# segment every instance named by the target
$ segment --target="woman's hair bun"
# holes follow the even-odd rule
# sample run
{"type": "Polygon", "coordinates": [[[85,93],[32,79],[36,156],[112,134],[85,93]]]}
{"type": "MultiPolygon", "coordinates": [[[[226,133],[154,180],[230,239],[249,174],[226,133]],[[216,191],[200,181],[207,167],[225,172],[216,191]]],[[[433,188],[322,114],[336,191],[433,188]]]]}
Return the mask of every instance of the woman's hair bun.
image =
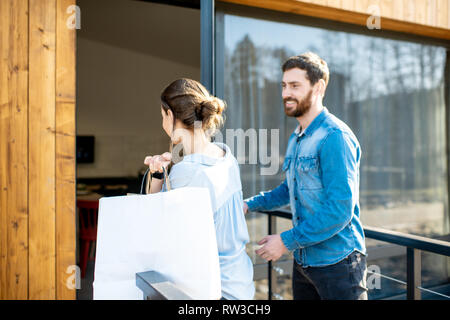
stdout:
{"type": "Polygon", "coordinates": [[[202,111],[206,109],[212,113],[217,113],[215,114],[221,115],[225,108],[225,102],[220,99],[216,97],[212,96],[200,103],[200,108],[202,111]]]}
{"type": "Polygon", "coordinates": [[[206,129],[211,129],[215,130],[222,126],[224,121],[222,115],[223,111],[225,110],[226,106],[224,101],[211,95],[208,99],[203,100],[200,104],[200,110],[201,119],[200,119],[203,123],[203,127],[206,129]]]}

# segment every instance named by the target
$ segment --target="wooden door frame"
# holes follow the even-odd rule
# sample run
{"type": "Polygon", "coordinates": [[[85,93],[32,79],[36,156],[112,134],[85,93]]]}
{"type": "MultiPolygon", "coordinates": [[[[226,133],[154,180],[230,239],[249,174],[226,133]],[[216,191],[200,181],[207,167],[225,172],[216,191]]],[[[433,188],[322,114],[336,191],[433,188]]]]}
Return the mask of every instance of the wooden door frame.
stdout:
{"type": "Polygon", "coordinates": [[[0,61],[0,169],[0,299],[75,299],[76,291],[72,284],[70,271],[76,263],[75,182],[75,74],[76,30],[69,27],[68,21],[71,15],[68,8],[76,4],[76,0],[1,0],[0,5],[0,61]]]}

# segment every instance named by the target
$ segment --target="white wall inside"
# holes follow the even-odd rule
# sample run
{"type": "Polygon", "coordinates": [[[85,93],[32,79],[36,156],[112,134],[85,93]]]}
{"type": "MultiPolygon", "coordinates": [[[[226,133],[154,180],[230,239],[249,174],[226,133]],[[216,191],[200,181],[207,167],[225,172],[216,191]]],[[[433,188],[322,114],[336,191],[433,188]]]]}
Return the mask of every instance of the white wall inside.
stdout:
{"type": "Polygon", "coordinates": [[[98,177],[114,177],[137,176],[139,170],[143,168],[143,161],[146,155],[158,154],[168,150],[169,140],[161,127],[160,101],[159,97],[163,88],[173,80],[184,77],[200,80],[200,14],[198,10],[131,0],[78,0],[77,4],[81,7],[81,28],[77,35],[77,135],[94,135],[96,140],[95,149],[95,162],[91,164],[77,164],[77,178],[98,177]]]}

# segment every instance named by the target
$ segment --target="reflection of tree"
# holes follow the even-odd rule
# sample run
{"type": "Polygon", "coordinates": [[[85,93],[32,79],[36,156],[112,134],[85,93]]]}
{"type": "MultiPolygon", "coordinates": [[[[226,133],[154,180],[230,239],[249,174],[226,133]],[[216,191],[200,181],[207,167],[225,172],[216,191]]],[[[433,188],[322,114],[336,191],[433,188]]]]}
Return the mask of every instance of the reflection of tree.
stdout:
{"type": "Polygon", "coordinates": [[[232,78],[237,79],[236,86],[233,88],[235,92],[240,92],[240,104],[243,108],[240,108],[240,115],[243,122],[254,128],[255,126],[255,120],[253,116],[255,113],[256,108],[253,96],[256,91],[256,83],[255,81],[257,78],[255,74],[256,68],[256,55],[255,48],[249,37],[247,35],[237,46],[232,58],[231,64],[232,68],[232,78]]]}
{"type": "Polygon", "coordinates": [[[357,99],[361,100],[380,95],[387,95],[403,91],[412,91],[422,88],[432,89],[437,87],[443,83],[442,70],[445,59],[445,49],[439,47],[385,39],[324,30],[322,34],[322,41],[318,51],[328,63],[332,72],[331,77],[336,72],[348,75],[350,82],[346,94],[350,100],[357,99]]]}
{"type": "MultiPolygon", "coordinates": [[[[371,194],[387,194],[392,201],[443,196],[435,192],[443,188],[445,180],[445,141],[443,75],[445,60],[445,48],[324,30],[322,38],[312,43],[302,43],[302,47],[313,49],[328,62],[331,75],[324,103],[330,111],[347,123],[357,135],[363,150],[361,189],[371,194]]],[[[234,48],[229,48],[225,54],[225,98],[234,112],[228,112],[227,126],[231,128],[280,128],[280,154],[284,153],[287,140],[296,124],[295,119],[285,117],[282,111],[280,82],[282,63],[290,56],[301,53],[293,51],[290,47],[266,47],[256,45],[247,33],[234,48]]],[[[260,178],[258,170],[243,168],[244,174],[252,174],[246,182],[251,193],[276,185],[281,176],[260,178]],[[253,182],[258,181],[259,187],[253,182]]],[[[382,203],[390,200],[383,198],[382,203]]]]}
{"type": "MultiPolygon", "coordinates": [[[[286,128],[286,119],[282,110],[281,91],[281,65],[291,54],[284,48],[272,48],[256,47],[248,35],[245,35],[230,54],[226,49],[225,66],[225,98],[229,105],[227,116],[226,128],[241,128],[245,130],[250,128],[259,129],[286,129],[280,130],[281,154],[284,153],[286,141],[286,131],[290,135],[292,128],[286,128]]],[[[246,187],[245,189],[249,194],[267,186],[272,187],[271,181],[276,183],[279,177],[267,177],[272,180],[259,179],[259,167],[246,165],[241,167],[243,177],[249,176],[248,180],[244,177],[243,182],[246,187]],[[254,180],[259,181],[259,185],[255,185],[254,180]]]]}
{"type": "Polygon", "coordinates": [[[345,76],[337,79],[345,82],[346,99],[344,105],[352,105],[347,113],[344,107],[334,109],[335,113],[349,124],[355,131],[361,142],[364,152],[364,163],[373,173],[363,174],[363,189],[416,189],[435,188],[440,191],[444,186],[442,176],[446,170],[442,163],[445,158],[444,147],[445,130],[443,119],[444,104],[442,92],[443,84],[442,74],[445,50],[438,47],[370,37],[358,36],[324,31],[324,52],[332,52],[330,61],[331,79],[337,78],[333,75],[344,70],[345,76]],[[360,115],[348,119],[349,113],[360,115]],[[388,171],[382,174],[382,170],[388,171]]]}

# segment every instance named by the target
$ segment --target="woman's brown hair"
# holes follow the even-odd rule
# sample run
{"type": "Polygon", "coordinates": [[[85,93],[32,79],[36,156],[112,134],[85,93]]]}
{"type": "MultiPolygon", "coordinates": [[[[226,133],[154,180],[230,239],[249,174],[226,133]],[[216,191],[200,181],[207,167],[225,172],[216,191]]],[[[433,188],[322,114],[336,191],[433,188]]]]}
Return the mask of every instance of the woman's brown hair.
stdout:
{"type": "Polygon", "coordinates": [[[179,120],[189,129],[194,129],[194,125],[195,121],[201,121],[203,130],[207,130],[213,132],[221,127],[224,121],[222,114],[226,106],[224,101],[211,95],[205,87],[200,83],[191,79],[183,78],[174,81],[170,84],[162,91],[161,96],[162,107],[166,113],[170,110],[174,113],[174,121],[179,120]]]}

